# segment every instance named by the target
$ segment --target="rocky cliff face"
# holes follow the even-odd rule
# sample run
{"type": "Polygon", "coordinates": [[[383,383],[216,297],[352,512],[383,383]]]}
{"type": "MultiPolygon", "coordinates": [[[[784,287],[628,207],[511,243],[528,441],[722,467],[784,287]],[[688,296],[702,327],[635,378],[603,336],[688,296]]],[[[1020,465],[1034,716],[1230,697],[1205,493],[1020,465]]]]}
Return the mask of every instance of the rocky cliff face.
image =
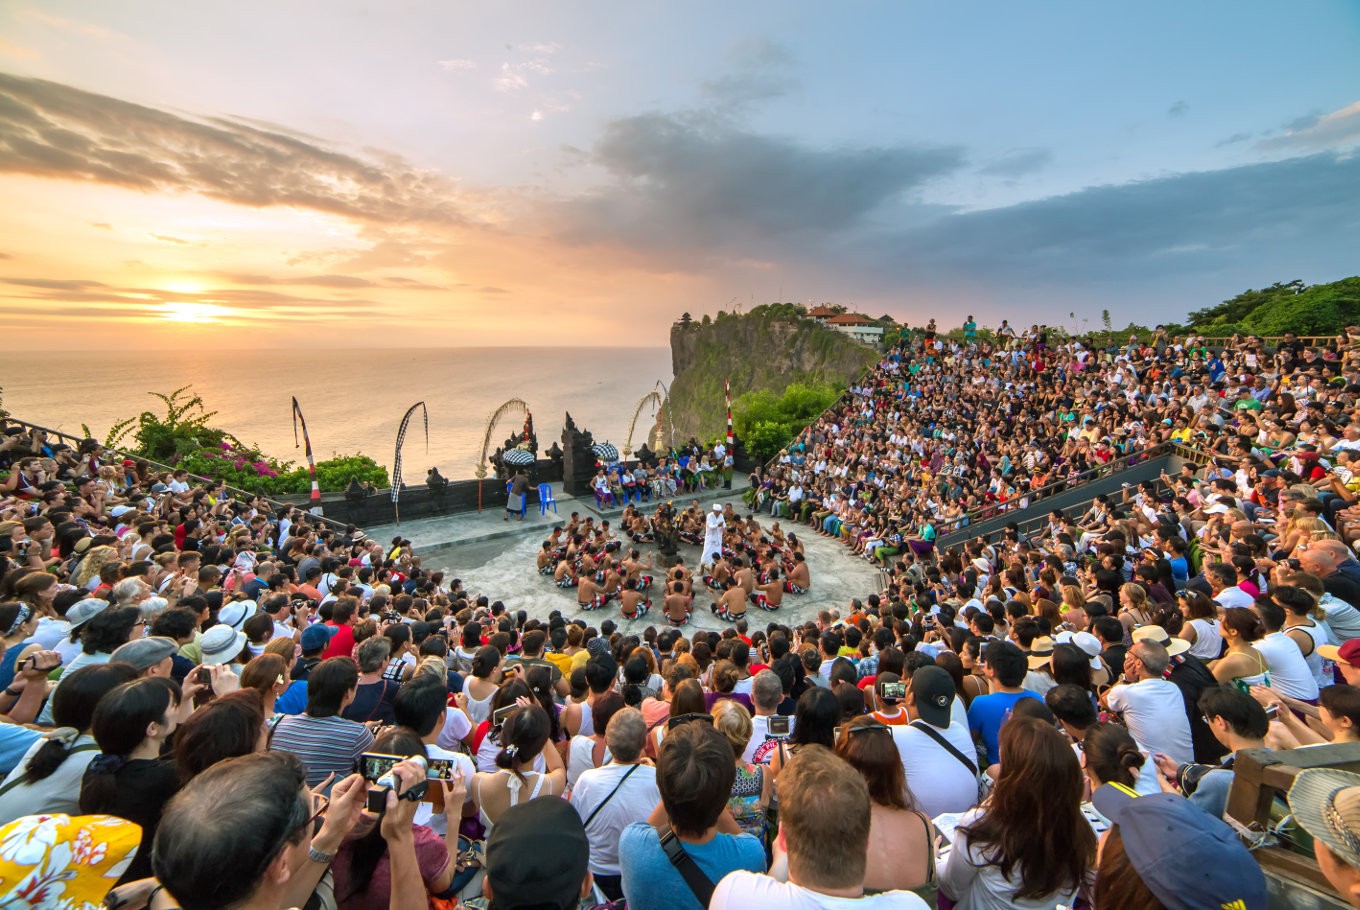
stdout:
{"type": "Polygon", "coordinates": [[[706,326],[695,321],[687,326],[676,323],[670,332],[674,379],[669,389],[677,442],[695,436],[705,441],[725,431],[723,381],[729,380],[734,401],[743,393],[762,389],[780,393],[792,382],[819,382],[845,387],[878,360],[878,352],[835,330],[824,327],[808,319],[756,312],[744,315],[726,315],[706,326]]]}

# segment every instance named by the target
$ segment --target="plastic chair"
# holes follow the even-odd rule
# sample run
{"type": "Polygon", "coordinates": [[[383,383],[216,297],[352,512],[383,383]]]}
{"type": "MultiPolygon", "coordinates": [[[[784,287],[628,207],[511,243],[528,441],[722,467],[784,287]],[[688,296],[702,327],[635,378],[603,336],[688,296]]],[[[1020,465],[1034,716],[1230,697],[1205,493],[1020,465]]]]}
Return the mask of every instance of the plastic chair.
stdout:
{"type": "Polygon", "coordinates": [[[547,508],[551,507],[553,512],[557,515],[557,502],[552,491],[551,485],[547,483],[542,483],[537,486],[540,506],[540,515],[546,515],[547,508]]]}

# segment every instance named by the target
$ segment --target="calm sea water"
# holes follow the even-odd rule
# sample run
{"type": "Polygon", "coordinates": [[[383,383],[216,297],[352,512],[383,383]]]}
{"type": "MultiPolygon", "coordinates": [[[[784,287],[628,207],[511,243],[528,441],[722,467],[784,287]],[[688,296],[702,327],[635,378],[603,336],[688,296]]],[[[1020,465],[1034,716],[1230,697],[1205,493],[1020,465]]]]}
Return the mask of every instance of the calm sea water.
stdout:
{"type": "MultiPolygon", "coordinates": [[[[147,409],[162,414],[165,407],[148,392],[168,393],[190,383],[209,409],[219,412],[212,422],[279,459],[303,462],[302,450],[294,448],[290,398],[298,397],[318,460],[341,454],[366,454],[391,469],[397,427],[407,408],[423,399],[430,413],[428,454],[418,413],[413,419],[404,448],[404,475],[408,482],[420,482],[431,465],[453,479],[472,477],[489,416],[505,400],[519,397],[530,406],[542,449],[559,439],[567,410],[578,426],[623,448],[635,406],[659,381],[671,382],[671,360],[668,348],[457,348],[445,349],[307,352],[251,351],[92,353],[88,352],[8,352],[0,362],[4,407],[15,417],[78,435],[83,422],[102,440],[110,425],[147,409]]],[[[493,434],[492,448],[522,425],[522,418],[507,415],[493,434]]],[[[633,447],[645,441],[652,411],[648,407],[639,419],[633,447]]]]}

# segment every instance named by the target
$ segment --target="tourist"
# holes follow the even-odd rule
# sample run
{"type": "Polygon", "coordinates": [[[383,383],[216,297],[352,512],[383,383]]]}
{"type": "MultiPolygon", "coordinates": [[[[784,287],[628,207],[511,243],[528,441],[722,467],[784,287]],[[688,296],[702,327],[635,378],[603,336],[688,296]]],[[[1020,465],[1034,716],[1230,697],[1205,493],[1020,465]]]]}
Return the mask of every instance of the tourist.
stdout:
{"type": "Polygon", "coordinates": [[[1104,701],[1110,710],[1119,714],[1141,748],[1150,752],[1162,752],[1179,762],[1194,761],[1194,751],[1189,723],[1180,689],[1163,676],[1171,663],[1167,648],[1152,640],[1138,641],[1128,652],[1123,667],[1124,682],[1113,687],[1105,694],[1104,701]]]}
{"type": "Polygon", "coordinates": [[[1360,850],[1356,849],[1360,834],[1360,775],[1344,770],[1327,768],[1302,770],[1298,773],[1288,793],[1289,810],[1300,827],[1313,838],[1313,847],[1319,868],[1330,883],[1352,907],[1360,908],[1360,850]]]}
{"type": "Polygon", "coordinates": [[[584,771],[604,766],[612,759],[605,735],[610,719],[625,706],[623,697],[620,693],[610,691],[595,702],[591,710],[592,731],[589,735],[582,733],[572,737],[568,748],[567,769],[567,791],[569,794],[584,771]]]}
{"type": "Polygon", "coordinates": [[[1230,826],[1172,794],[1141,796],[1113,786],[1102,786],[1095,795],[1097,809],[1114,824],[1102,839],[1094,895],[1095,907],[1159,907],[1176,908],[1229,907],[1244,910],[1265,910],[1269,905],[1266,879],[1261,867],[1230,826]]]}
{"type": "Polygon", "coordinates": [[[869,791],[863,777],[847,763],[822,746],[810,745],[790,758],[781,788],[778,844],[787,857],[788,882],[742,869],[728,874],[718,884],[709,907],[713,910],[743,910],[749,908],[853,907],[868,910],[916,910],[928,905],[911,892],[891,891],[870,895],[864,891],[872,813],[869,791]]]}
{"type": "Polygon", "coordinates": [[[613,715],[606,730],[606,738],[612,758],[609,764],[582,773],[572,790],[571,803],[582,819],[590,844],[590,870],[600,891],[611,901],[623,898],[619,865],[619,839],[625,828],[636,822],[645,821],[660,800],[654,767],[642,763],[646,729],[640,712],[633,708],[624,708],[613,715]]]}
{"type": "Polygon", "coordinates": [[[934,666],[922,666],[911,675],[905,706],[914,718],[907,726],[891,726],[890,733],[898,751],[907,789],[914,804],[932,818],[946,812],[963,812],[975,806],[981,797],[978,757],[970,729],[953,717],[952,707],[956,694],[953,680],[945,670],[934,666]]]}
{"type": "Polygon", "coordinates": [[[835,752],[865,778],[871,805],[871,820],[863,888],[870,893],[897,890],[914,890],[935,880],[935,864],[931,818],[914,803],[903,772],[903,762],[890,727],[868,717],[861,717],[846,726],[835,752]]]}
{"type": "Polygon", "coordinates": [[[515,707],[500,724],[499,734],[493,740],[500,745],[495,757],[494,771],[482,771],[480,765],[469,789],[470,795],[478,810],[478,816],[485,829],[490,830],[507,809],[541,796],[559,796],[565,791],[566,771],[558,752],[549,741],[551,726],[545,711],[535,703],[515,707]]]}
{"type": "Polygon", "coordinates": [[[732,748],[736,771],[727,805],[729,813],[743,833],[749,833],[764,845],[767,838],[767,808],[771,801],[771,780],[764,765],[743,760],[743,755],[751,741],[753,728],[750,714],[737,701],[723,700],[714,704],[711,711],[713,717],[712,726],[727,739],[732,748]]]}
{"type": "Polygon", "coordinates": [[[343,718],[343,711],[354,699],[357,693],[359,671],[354,661],[347,657],[325,659],[311,671],[308,678],[307,705],[304,714],[284,716],[275,723],[270,735],[270,750],[292,753],[302,762],[309,787],[316,787],[333,776],[337,779],[351,771],[362,753],[368,751],[373,741],[373,735],[365,725],[343,718]]]}
{"type": "Polygon", "coordinates": [[[718,827],[733,789],[735,766],[729,759],[732,744],[710,724],[688,723],[678,726],[659,749],[655,778],[668,825],[659,831],[647,822],[633,823],[623,830],[619,843],[621,886],[629,907],[639,910],[699,910],[710,905],[713,887],[732,871],[764,872],[766,854],[760,841],[749,834],[722,834],[718,827]],[[700,876],[682,874],[680,863],[693,862],[700,876]],[[679,842],[679,851],[671,858],[672,842],[679,842]]]}
{"type": "Polygon", "coordinates": [[[996,641],[988,644],[983,652],[983,670],[991,688],[990,694],[976,697],[968,708],[968,720],[971,733],[980,739],[986,752],[978,756],[985,765],[993,763],[999,753],[999,735],[1002,725],[1018,700],[1025,698],[1038,698],[1035,693],[1022,686],[1028,671],[1028,661],[1023,651],[1012,642],[996,641]]]}
{"type": "Polygon", "coordinates": [[[999,746],[1000,774],[985,806],[965,813],[956,829],[947,862],[940,873],[939,890],[960,908],[1009,907],[1025,901],[1036,907],[1073,904],[1096,862],[1096,837],[1081,811],[1082,777],[1076,756],[1058,731],[1038,719],[1016,717],[1001,728],[999,746]]]}

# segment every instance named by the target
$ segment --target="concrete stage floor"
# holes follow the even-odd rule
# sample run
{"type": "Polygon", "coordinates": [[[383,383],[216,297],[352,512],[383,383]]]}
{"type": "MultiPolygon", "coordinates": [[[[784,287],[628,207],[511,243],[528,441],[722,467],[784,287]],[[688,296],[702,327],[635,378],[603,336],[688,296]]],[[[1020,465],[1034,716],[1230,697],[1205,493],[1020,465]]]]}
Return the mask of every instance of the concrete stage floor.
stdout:
{"type": "MultiPolygon", "coordinates": [[[[658,605],[642,620],[624,620],[616,601],[597,611],[580,611],[573,590],[561,590],[535,571],[535,558],[549,529],[574,510],[613,518],[622,510],[595,511],[593,500],[560,500],[558,515],[539,516],[535,507],[522,523],[502,520],[503,510],[433,518],[367,529],[372,538],[385,542],[398,535],[410,538],[425,567],[462,579],[467,591],[503,601],[510,610],[524,609],[533,617],[545,618],[553,610],[559,610],[568,618],[581,617],[593,625],[611,617],[624,629],[639,631],[649,625],[664,626],[658,605]]],[[[751,605],[747,615],[753,628],[760,628],[773,619],[790,625],[810,619],[821,609],[835,607],[846,613],[851,598],[864,598],[880,589],[880,574],[874,565],[852,555],[844,545],[784,520],[780,527],[795,531],[803,542],[813,581],[812,591],[802,596],[787,595],[780,610],[770,614],[751,605]]],[[[697,592],[694,617],[686,628],[720,629],[728,625],[710,613],[708,592],[697,592]]],[[[740,490],[703,492],[696,497],[705,508],[714,501],[739,503],[740,490]]],[[[680,551],[687,564],[695,568],[701,549],[682,544],[680,551]]],[[[654,544],[646,544],[639,548],[659,564],[654,544]]],[[[650,596],[659,603],[658,585],[654,585],[650,596]]],[[[687,504],[692,497],[675,498],[676,505],[687,504]]],[[[772,521],[767,514],[760,519],[766,529],[772,521]]]]}

